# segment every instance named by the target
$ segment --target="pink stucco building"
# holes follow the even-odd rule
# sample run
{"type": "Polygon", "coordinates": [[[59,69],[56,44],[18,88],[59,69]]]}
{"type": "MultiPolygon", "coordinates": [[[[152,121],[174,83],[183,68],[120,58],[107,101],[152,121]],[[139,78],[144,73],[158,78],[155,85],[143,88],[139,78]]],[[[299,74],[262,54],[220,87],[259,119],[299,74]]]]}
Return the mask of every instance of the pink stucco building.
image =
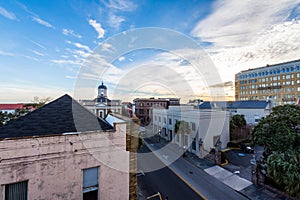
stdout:
{"type": "Polygon", "coordinates": [[[115,123],[113,127],[104,120],[95,116],[67,95],[64,96],[27,115],[16,120],[0,128],[0,199],[12,199],[16,197],[21,200],[26,199],[34,200],[35,199],[72,199],[76,200],[81,199],[107,199],[122,200],[131,198],[129,189],[130,187],[130,165],[129,160],[130,154],[127,145],[128,136],[125,135],[130,129],[128,123],[124,122],[115,123]]]}

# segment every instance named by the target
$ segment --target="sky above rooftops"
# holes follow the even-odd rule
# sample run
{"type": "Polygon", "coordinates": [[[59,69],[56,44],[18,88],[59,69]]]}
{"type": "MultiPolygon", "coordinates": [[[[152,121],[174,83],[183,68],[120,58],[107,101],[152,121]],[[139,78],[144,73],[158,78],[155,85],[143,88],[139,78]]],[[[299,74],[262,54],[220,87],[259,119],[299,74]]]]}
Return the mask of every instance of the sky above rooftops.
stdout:
{"type": "MultiPolygon", "coordinates": [[[[146,27],[152,27],[165,28],[179,32],[189,37],[199,44],[211,59],[221,77],[221,82],[212,87],[216,88],[225,83],[225,99],[233,98],[233,88],[234,74],[242,70],[299,59],[300,51],[300,0],[272,1],[257,1],[224,0],[210,1],[201,0],[183,1],[158,1],[140,0],[132,1],[112,0],[78,1],[72,0],[62,1],[58,0],[46,1],[0,1],[0,71],[0,102],[30,102],[34,96],[56,98],[65,93],[72,94],[78,73],[82,65],[99,45],[115,35],[130,30],[146,27]]],[[[141,88],[133,95],[123,98],[128,90],[117,94],[112,92],[121,78],[134,66],[146,66],[157,70],[157,66],[167,66],[175,69],[192,85],[196,85],[193,95],[189,96],[185,94],[178,93],[173,97],[180,97],[185,101],[197,97],[201,98],[207,96],[205,81],[197,80],[188,61],[182,59],[173,53],[158,49],[139,49],[117,57],[112,63],[113,69],[110,75],[101,77],[94,77],[100,83],[102,79],[108,88],[108,95],[116,99],[131,100],[135,97],[149,97],[157,94],[159,98],[170,94],[158,86],[153,88],[149,86],[141,88]]],[[[84,95],[80,98],[90,98],[94,95],[84,95]]],[[[96,85],[92,94],[96,95],[96,85]]],[[[166,69],[160,73],[168,73],[166,69]]],[[[185,54],[193,53],[186,50],[185,54]]],[[[178,77],[169,77],[175,80],[178,77]]],[[[126,85],[126,80],[121,83],[126,85]]],[[[139,76],[142,82],[143,77],[139,76]]]]}

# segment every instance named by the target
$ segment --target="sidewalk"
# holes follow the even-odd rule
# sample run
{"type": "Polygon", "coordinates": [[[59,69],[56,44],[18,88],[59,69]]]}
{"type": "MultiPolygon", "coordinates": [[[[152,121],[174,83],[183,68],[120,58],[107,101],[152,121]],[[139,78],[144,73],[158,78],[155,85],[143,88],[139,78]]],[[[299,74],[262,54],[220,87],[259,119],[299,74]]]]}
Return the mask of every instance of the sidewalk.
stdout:
{"type": "MultiPolygon", "coordinates": [[[[212,163],[206,159],[202,159],[190,152],[186,152],[186,156],[178,159],[179,160],[184,160],[198,168],[198,170],[208,175],[212,179],[216,179],[223,184],[231,188],[241,194],[242,198],[253,199],[280,199],[284,200],[285,198],[278,194],[273,192],[266,188],[252,184],[251,182],[245,179],[240,177],[229,171],[212,163]]],[[[168,149],[168,151],[178,152],[183,150],[176,144],[170,143],[161,137],[160,141],[156,136],[146,139],[149,145],[152,150],[164,149],[168,149]],[[167,146],[169,148],[162,148],[167,146]]],[[[179,171],[186,168],[179,169],[180,164],[177,164],[177,161],[169,166],[179,171]]],[[[198,182],[193,182],[188,175],[188,177],[183,174],[182,178],[185,178],[186,181],[198,184],[198,182]]],[[[160,154],[159,150],[156,154],[159,158],[164,159],[161,155],[157,155],[157,153],[160,154]]],[[[212,199],[207,196],[203,195],[208,199],[212,199]]],[[[200,188],[200,192],[204,188],[200,188]]],[[[180,176],[183,173],[179,173],[180,176]]],[[[165,164],[170,164],[169,162],[165,164]]],[[[192,172],[195,173],[195,171],[192,172]]]]}

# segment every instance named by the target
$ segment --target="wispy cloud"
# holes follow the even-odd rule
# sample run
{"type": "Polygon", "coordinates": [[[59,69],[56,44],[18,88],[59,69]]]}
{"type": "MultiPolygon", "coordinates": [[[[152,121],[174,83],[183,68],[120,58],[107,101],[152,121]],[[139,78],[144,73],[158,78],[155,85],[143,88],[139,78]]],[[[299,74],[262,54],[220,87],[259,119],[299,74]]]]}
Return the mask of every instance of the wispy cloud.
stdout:
{"type": "Polygon", "coordinates": [[[260,36],[257,34],[267,29],[272,25],[283,22],[288,17],[294,6],[298,4],[300,0],[273,1],[269,0],[263,1],[256,0],[252,1],[228,0],[218,0],[214,5],[212,14],[198,23],[192,32],[192,34],[201,38],[202,40],[214,43],[217,46],[231,46],[229,47],[243,46],[252,42],[256,37],[260,36]]]}
{"type": "Polygon", "coordinates": [[[9,52],[5,52],[0,50],[0,55],[5,56],[17,56],[13,53],[9,52]]]}
{"type": "Polygon", "coordinates": [[[45,56],[45,54],[35,50],[31,50],[33,53],[39,56],[45,56]]]}
{"type": "Polygon", "coordinates": [[[77,79],[75,78],[77,77],[73,76],[66,75],[65,78],[70,79],[77,79]]]}
{"type": "Polygon", "coordinates": [[[7,10],[0,6],[0,15],[1,15],[11,20],[16,20],[17,19],[15,14],[11,12],[7,11],[7,10]]]}
{"type": "Polygon", "coordinates": [[[27,40],[31,42],[37,46],[45,50],[47,50],[47,48],[41,44],[37,42],[27,38],[27,40]]]}
{"type": "Polygon", "coordinates": [[[30,10],[23,4],[19,2],[16,2],[18,6],[26,12],[31,15],[32,21],[33,21],[37,23],[46,27],[55,29],[55,27],[53,25],[46,21],[40,18],[38,14],[35,13],[30,10]]]}
{"type": "Polygon", "coordinates": [[[121,24],[125,21],[125,18],[120,16],[118,16],[111,12],[109,15],[109,19],[108,22],[110,26],[114,28],[119,29],[121,24]]]}
{"type": "Polygon", "coordinates": [[[71,44],[78,48],[82,49],[88,52],[88,53],[92,53],[92,50],[86,45],[76,42],[66,41],[68,44],[71,44]]]}
{"type": "Polygon", "coordinates": [[[80,65],[83,63],[77,60],[69,59],[54,59],[49,61],[53,62],[51,63],[60,64],[64,64],[62,65],[67,64],[76,65],[80,65]]]}
{"type": "Polygon", "coordinates": [[[49,28],[53,28],[54,30],[55,27],[53,25],[46,21],[36,16],[33,16],[32,19],[34,21],[41,25],[42,25],[49,28]]]}
{"type": "Polygon", "coordinates": [[[214,4],[211,14],[203,20],[199,21],[192,31],[192,35],[201,38],[202,41],[208,42],[212,45],[205,47],[205,48],[222,76],[224,82],[229,81],[234,79],[234,74],[244,69],[259,67],[270,64],[292,60],[299,58],[300,50],[300,35],[298,34],[300,27],[299,13],[297,14],[295,10],[299,7],[300,0],[273,1],[269,0],[263,1],[256,0],[252,1],[228,0],[217,0],[214,4]]]}
{"type": "Polygon", "coordinates": [[[118,10],[125,11],[132,11],[136,9],[137,7],[138,6],[131,1],[129,0],[102,0],[102,1],[106,7],[107,7],[118,10]]]}
{"type": "Polygon", "coordinates": [[[90,25],[95,29],[98,34],[97,38],[101,38],[103,37],[105,32],[100,23],[99,23],[95,20],[91,19],[87,22],[89,22],[89,26],[90,25]]]}
{"type": "Polygon", "coordinates": [[[77,34],[73,31],[75,30],[69,29],[64,29],[66,28],[62,29],[62,34],[66,35],[67,36],[72,36],[80,39],[81,38],[83,37],[79,34],[77,34]]]}
{"type": "Polygon", "coordinates": [[[126,57],[122,56],[117,59],[120,61],[120,62],[126,59],[124,58],[126,57]]]}

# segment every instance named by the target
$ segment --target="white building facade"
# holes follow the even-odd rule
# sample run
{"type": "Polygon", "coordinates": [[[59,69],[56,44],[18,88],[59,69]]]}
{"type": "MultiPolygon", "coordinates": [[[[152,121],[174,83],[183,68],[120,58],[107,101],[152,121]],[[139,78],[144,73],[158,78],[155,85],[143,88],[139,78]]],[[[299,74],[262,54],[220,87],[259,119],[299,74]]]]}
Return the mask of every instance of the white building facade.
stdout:
{"type": "Polygon", "coordinates": [[[121,100],[112,100],[108,98],[107,93],[107,87],[102,83],[98,88],[98,93],[97,97],[93,100],[79,100],[80,103],[89,110],[97,116],[103,118],[104,118],[110,113],[122,114],[122,109],[121,100]]]}
{"type": "Polygon", "coordinates": [[[250,125],[256,125],[259,121],[262,118],[267,116],[271,113],[273,105],[273,100],[272,98],[264,101],[256,100],[234,101],[223,101],[209,102],[205,102],[200,105],[199,104],[199,109],[208,111],[211,110],[222,110],[230,112],[231,116],[236,115],[244,115],[247,124],[250,125]]]}
{"type": "Polygon", "coordinates": [[[170,106],[169,109],[153,109],[153,119],[152,123],[154,132],[161,135],[165,139],[177,144],[182,147],[184,147],[189,151],[201,157],[205,156],[211,149],[215,147],[218,142],[221,142],[221,148],[225,148],[229,140],[229,113],[225,111],[201,111],[193,108],[193,106],[170,106]],[[191,132],[188,134],[182,136],[175,133],[175,125],[177,121],[184,121],[188,122],[191,132]]]}

